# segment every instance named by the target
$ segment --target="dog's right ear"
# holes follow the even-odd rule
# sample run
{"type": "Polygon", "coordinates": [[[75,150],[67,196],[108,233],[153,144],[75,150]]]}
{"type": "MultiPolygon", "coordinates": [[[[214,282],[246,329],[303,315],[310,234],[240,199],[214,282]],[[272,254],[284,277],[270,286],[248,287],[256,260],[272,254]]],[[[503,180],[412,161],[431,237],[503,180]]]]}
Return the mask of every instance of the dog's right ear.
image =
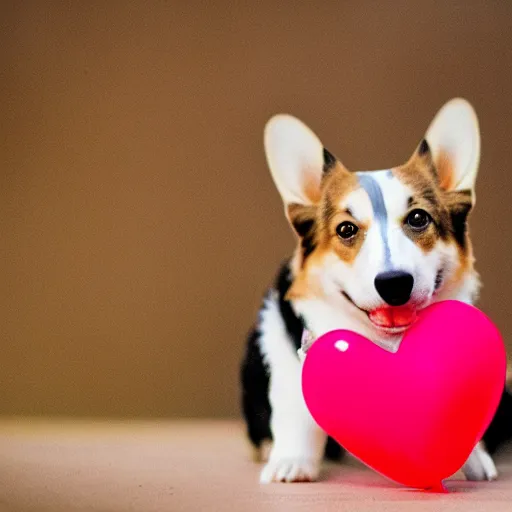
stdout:
{"type": "Polygon", "coordinates": [[[313,227],[316,209],[316,205],[319,201],[321,196],[321,181],[323,176],[336,165],[336,158],[325,149],[316,135],[303,123],[295,117],[283,114],[279,114],[271,118],[266,125],[264,133],[264,142],[267,161],[274,181],[285,205],[285,213],[300,238],[306,237],[313,227]]]}
{"type": "Polygon", "coordinates": [[[264,142],[267,161],[276,186],[285,204],[300,204],[309,205],[317,203],[320,197],[320,184],[325,167],[334,164],[335,158],[326,151],[317,136],[303,123],[298,119],[290,115],[280,114],[273,117],[267,122],[264,132],[264,142]]]}

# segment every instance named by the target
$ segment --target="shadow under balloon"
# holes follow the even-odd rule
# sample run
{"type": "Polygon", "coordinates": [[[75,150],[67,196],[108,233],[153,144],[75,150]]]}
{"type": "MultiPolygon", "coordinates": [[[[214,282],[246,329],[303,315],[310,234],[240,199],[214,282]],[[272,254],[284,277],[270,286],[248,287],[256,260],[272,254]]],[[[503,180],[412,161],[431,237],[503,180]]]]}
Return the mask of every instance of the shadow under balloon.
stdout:
{"type": "Polygon", "coordinates": [[[490,485],[490,482],[476,482],[466,481],[462,475],[458,473],[443,482],[443,488],[431,489],[419,489],[409,488],[390,480],[369,468],[359,461],[348,456],[342,464],[330,463],[323,472],[321,479],[323,484],[362,489],[366,489],[370,494],[373,490],[378,491],[379,499],[386,499],[393,501],[411,500],[412,496],[416,499],[433,500],[447,498],[451,496],[472,493],[482,489],[482,486],[490,485]]]}

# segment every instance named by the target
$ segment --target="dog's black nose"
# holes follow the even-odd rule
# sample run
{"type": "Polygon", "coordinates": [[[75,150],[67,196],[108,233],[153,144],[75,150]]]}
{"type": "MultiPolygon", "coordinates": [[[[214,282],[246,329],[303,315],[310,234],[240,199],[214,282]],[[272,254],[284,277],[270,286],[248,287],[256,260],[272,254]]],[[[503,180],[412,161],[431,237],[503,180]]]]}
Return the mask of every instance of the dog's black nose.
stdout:
{"type": "Polygon", "coordinates": [[[392,306],[400,306],[407,303],[411,294],[414,282],[413,276],[407,272],[399,271],[387,271],[377,275],[374,282],[375,287],[379,294],[386,303],[392,306]]]}

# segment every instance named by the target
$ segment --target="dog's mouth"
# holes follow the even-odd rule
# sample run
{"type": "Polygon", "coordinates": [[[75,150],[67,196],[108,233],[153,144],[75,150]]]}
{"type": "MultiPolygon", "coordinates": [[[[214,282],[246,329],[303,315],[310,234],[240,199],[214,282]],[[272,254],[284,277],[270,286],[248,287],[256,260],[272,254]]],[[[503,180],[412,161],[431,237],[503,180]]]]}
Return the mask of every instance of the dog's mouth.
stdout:
{"type": "Polygon", "coordinates": [[[348,301],[367,316],[374,327],[383,332],[390,335],[403,333],[415,322],[417,315],[417,308],[411,304],[400,306],[384,306],[368,311],[358,306],[344,290],[342,294],[348,301]]]}
{"type": "Polygon", "coordinates": [[[403,332],[409,328],[415,321],[417,316],[416,308],[413,306],[409,306],[394,306],[378,308],[367,313],[368,316],[373,325],[378,328],[391,334],[398,334],[403,332]]]}

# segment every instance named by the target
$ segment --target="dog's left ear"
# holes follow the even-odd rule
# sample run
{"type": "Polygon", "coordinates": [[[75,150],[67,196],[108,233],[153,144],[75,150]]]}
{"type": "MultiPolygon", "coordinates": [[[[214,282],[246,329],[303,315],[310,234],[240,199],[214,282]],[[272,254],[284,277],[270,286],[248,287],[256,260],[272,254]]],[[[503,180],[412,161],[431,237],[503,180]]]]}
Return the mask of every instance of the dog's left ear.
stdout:
{"type": "Polygon", "coordinates": [[[321,198],[321,187],[322,181],[336,166],[341,173],[342,166],[332,154],[328,152],[314,132],[298,119],[290,115],[280,114],[271,118],[265,126],[264,137],[265,152],[270,170],[285,207],[285,214],[298,237],[305,243],[312,240],[315,228],[317,205],[321,198]]]}
{"type": "Polygon", "coordinates": [[[470,103],[463,99],[457,98],[451,100],[442,107],[429,126],[425,137],[426,143],[421,143],[418,152],[430,150],[441,189],[447,192],[463,191],[470,194],[472,203],[474,204],[475,196],[474,188],[478,170],[480,155],[480,136],[478,120],[475,112],[470,103]]]}

